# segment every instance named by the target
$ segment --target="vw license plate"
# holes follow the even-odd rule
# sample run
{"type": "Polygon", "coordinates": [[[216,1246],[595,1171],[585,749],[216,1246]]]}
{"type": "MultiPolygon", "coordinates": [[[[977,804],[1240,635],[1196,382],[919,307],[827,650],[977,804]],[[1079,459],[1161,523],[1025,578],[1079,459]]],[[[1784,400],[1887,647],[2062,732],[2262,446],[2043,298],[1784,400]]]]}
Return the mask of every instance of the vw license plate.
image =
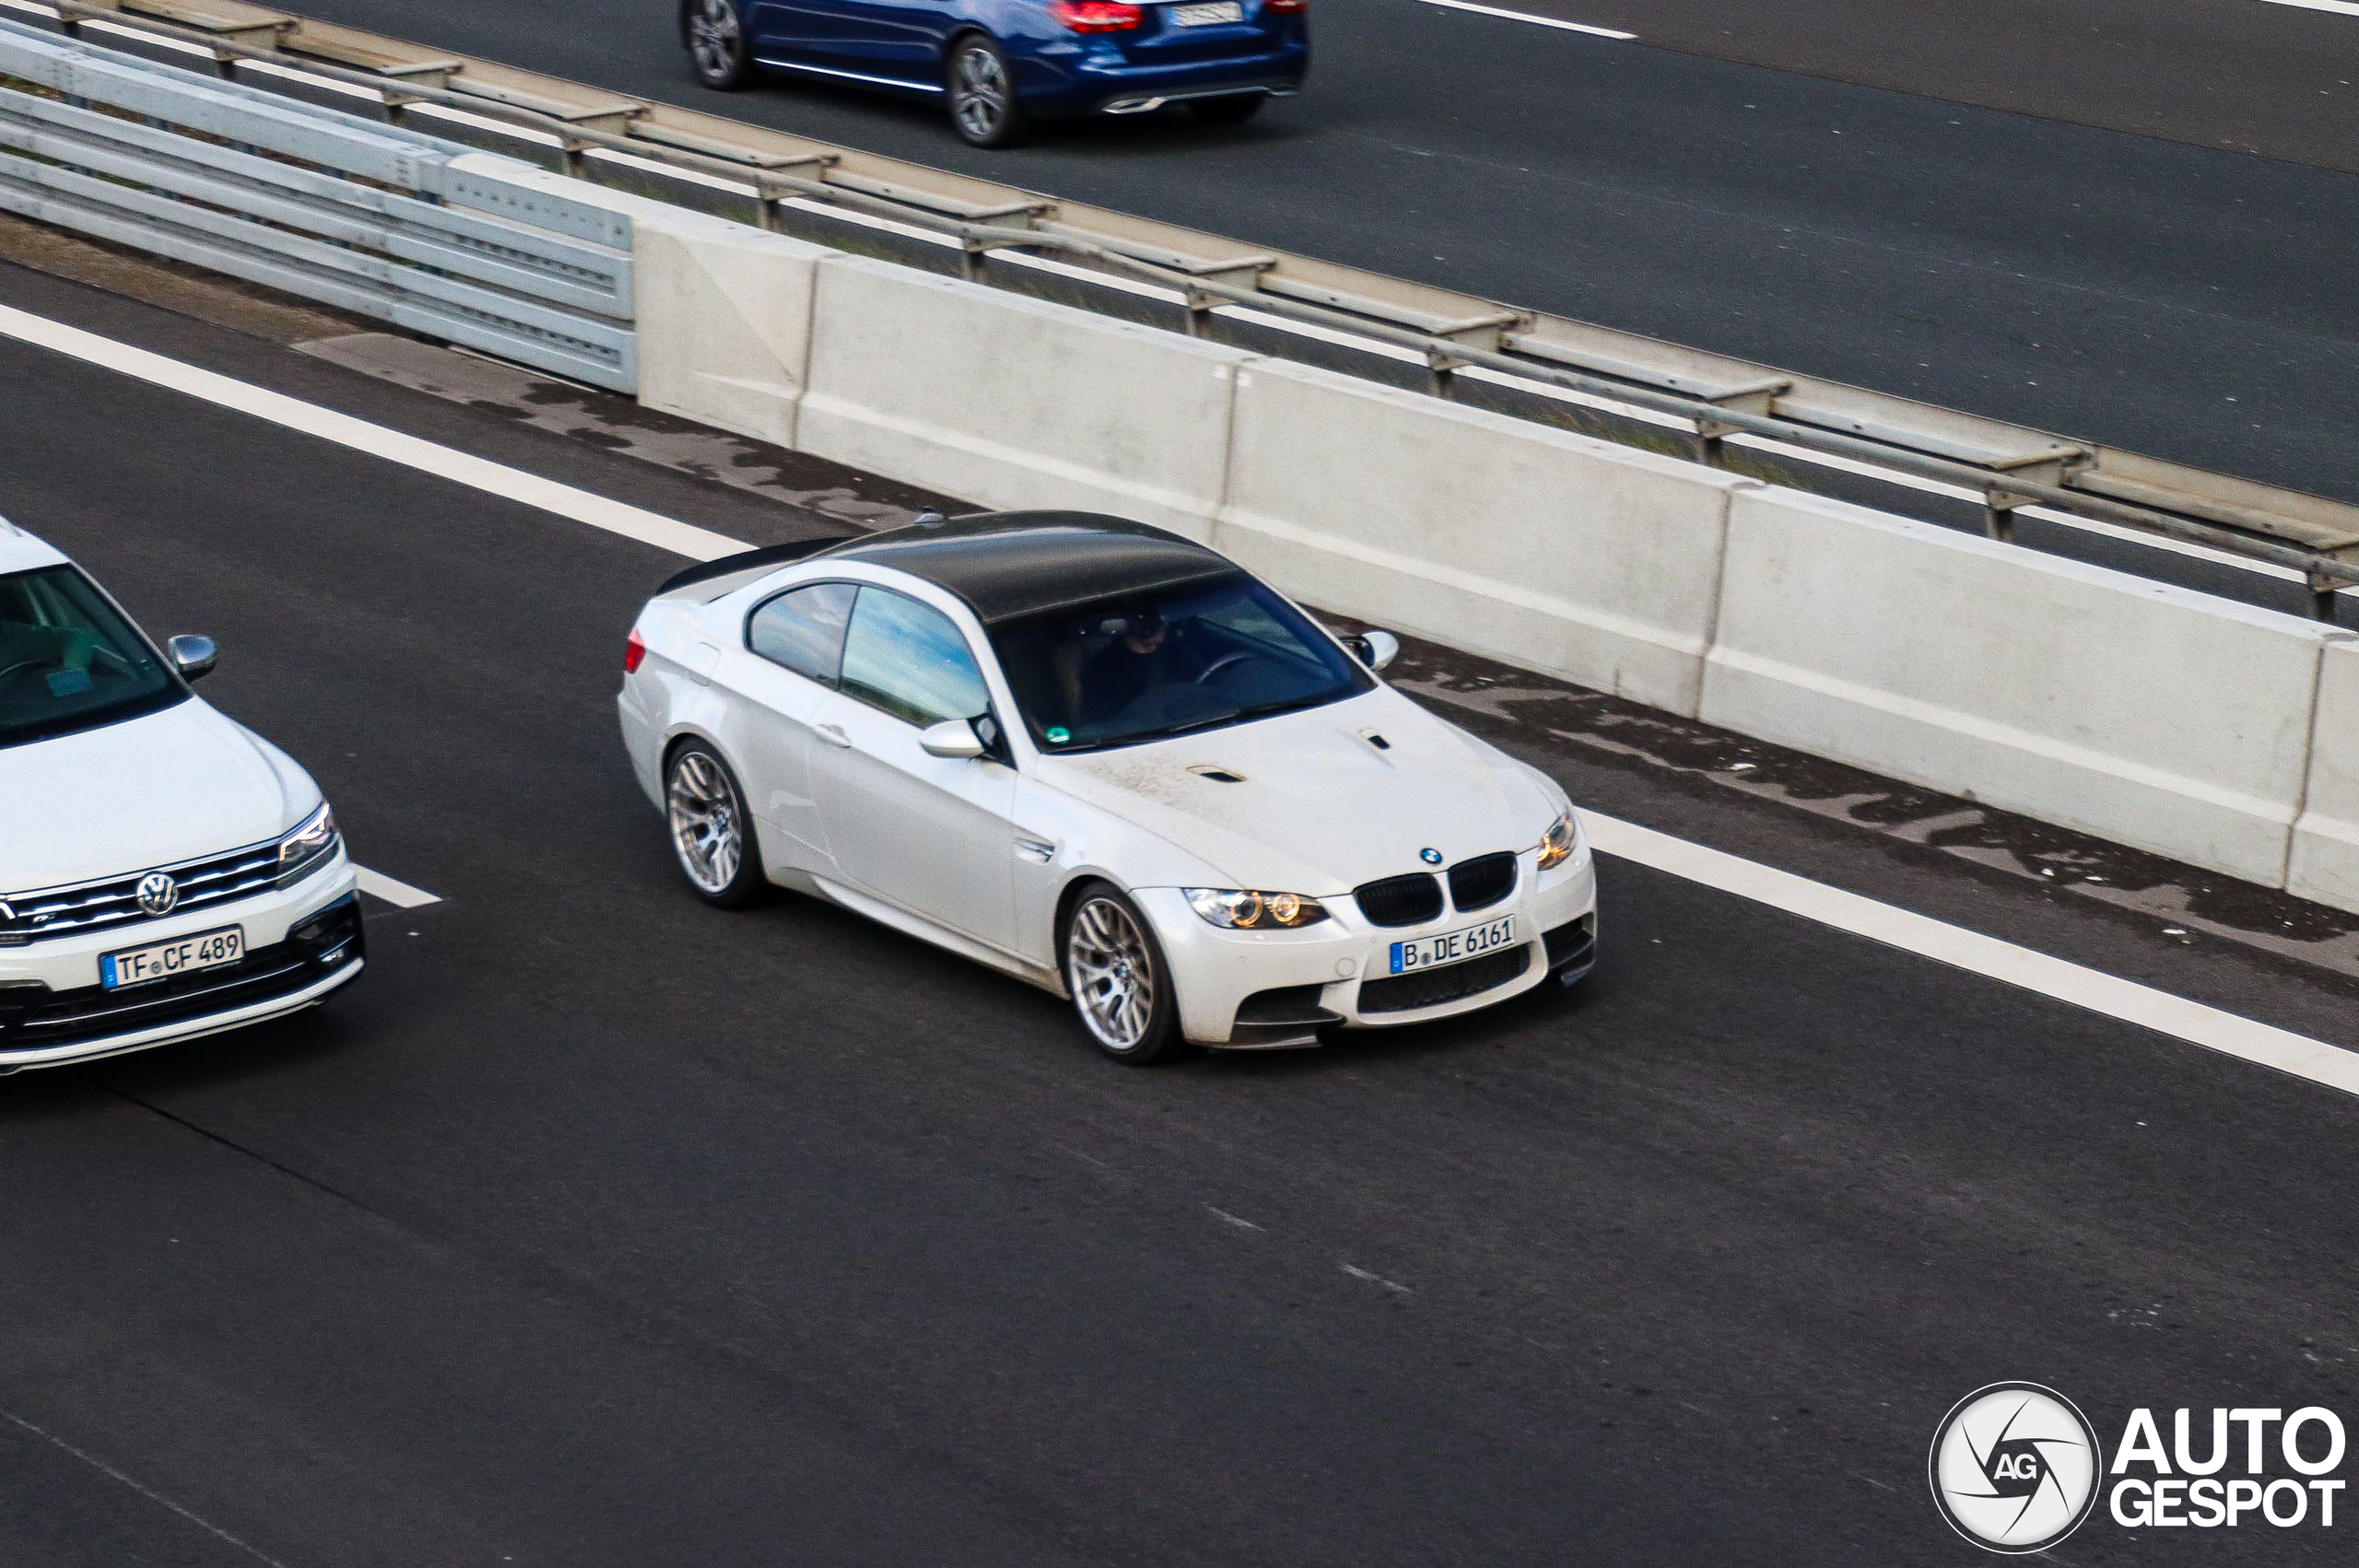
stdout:
{"type": "Polygon", "coordinates": [[[1391,945],[1390,972],[1396,975],[1473,958],[1512,945],[1516,940],[1516,919],[1510,915],[1471,928],[1391,945]]]}
{"type": "Polygon", "coordinates": [[[1170,14],[1176,26],[1197,27],[1242,22],[1243,9],[1239,0],[1207,0],[1207,3],[1183,4],[1171,7],[1170,14]]]}
{"type": "Polygon", "coordinates": [[[163,979],[180,974],[235,964],[244,955],[242,928],[233,926],[151,945],[101,955],[100,967],[103,985],[111,989],[163,979]]]}

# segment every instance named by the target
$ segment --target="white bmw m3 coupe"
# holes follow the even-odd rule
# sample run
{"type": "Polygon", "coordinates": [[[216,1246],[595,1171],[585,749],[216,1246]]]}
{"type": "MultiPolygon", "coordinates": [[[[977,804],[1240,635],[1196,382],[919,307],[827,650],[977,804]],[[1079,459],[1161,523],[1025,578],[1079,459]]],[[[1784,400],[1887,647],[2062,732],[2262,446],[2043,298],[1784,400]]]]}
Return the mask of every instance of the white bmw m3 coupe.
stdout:
{"type": "Polygon", "coordinates": [[[1399,645],[1381,631],[1342,640],[1217,551],[1145,525],[1083,513],[1003,513],[745,553],[679,573],[644,607],[628,639],[619,706],[623,738],[643,790],[665,815],[679,867],[708,903],[743,907],[775,883],[816,895],[1067,997],[1097,1046],[1119,1059],[1147,1062],[1181,1046],[1261,1048],[1316,1045],[1322,1028],[1396,1025],[1446,1017],[1589,972],[1595,952],[1595,888],[1590,855],[1566,794],[1550,778],[1424,709],[1375,677],[1399,645]]]}
{"type": "Polygon", "coordinates": [[[212,669],[217,651],[206,638],[176,637],[159,650],[86,574],[50,545],[0,520],[0,1075],[154,1047],[251,1024],[315,1005],[362,971],[364,940],[351,867],[332,812],[310,776],[291,757],[194,696],[188,685],[212,669]]]}

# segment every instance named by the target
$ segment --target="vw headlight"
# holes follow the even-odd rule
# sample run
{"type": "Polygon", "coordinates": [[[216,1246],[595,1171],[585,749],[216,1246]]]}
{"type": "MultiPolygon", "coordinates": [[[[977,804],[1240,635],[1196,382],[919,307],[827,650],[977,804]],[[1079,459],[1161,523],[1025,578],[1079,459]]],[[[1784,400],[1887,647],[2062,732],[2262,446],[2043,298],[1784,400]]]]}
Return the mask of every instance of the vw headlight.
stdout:
{"type": "Polygon", "coordinates": [[[338,841],[338,831],[332,808],[323,802],[317,810],[279,841],[278,880],[283,883],[292,880],[334,849],[338,841]]]}
{"type": "Polygon", "coordinates": [[[1554,868],[1571,859],[1579,845],[1579,830],[1574,817],[1568,813],[1558,816],[1551,825],[1539,846],[1538,869],[1543,872],[1554,868]]]}
{"type": "Polygon", "coordinates": [[[1328,913],[1319,900],[1290,893],[1195,888],[1183,890],[1184,895],[1199,917],[1218,928],[1240,930],[1297,929],[1328,919],[1328,913]]]}

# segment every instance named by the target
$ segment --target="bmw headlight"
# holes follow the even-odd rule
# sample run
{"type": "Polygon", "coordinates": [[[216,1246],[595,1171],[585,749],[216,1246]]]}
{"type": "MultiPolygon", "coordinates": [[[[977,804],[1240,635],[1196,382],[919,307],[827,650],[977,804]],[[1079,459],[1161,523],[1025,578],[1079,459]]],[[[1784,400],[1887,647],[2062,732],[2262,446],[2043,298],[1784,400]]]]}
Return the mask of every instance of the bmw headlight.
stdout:
{"type": "Polygon", "coordinates": [[[1291,893],[1266,893],[1258,891],[1193,888],[1182,892],[1198,916],[1218,928],[1238,930],[1297,929],[1328,919],[1328,912],[1318,900],[1291,893]]]}
{"type": "Polygon", "coordinates": [[[278,880],[283,883],[296,878],[334,849],[340,837],[332,807],[324,803],[279,841],[278,880]]]}
{"type": "Polygon", "coordinates": [[[1568,813],[1558,816],[1550,825],[1539,847],[1538,869],[1543,872],[1555,868],[1572,858],[1579,845],[1579,830],[1573,815],[1568,813]]]}

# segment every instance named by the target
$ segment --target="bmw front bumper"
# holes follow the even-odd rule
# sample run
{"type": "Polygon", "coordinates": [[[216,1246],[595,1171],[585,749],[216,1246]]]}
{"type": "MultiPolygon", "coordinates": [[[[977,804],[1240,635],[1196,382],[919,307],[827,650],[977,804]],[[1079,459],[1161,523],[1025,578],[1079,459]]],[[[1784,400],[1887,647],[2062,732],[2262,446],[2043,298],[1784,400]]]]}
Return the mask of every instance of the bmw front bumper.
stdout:
{"type": "Polygon", "coordinates": [[[78,937],[0,948],[0,1075],[137,1051],[254,1024],[316,1005],[365,968],[365,941],[352,866],[340,845],[329,863],[291,885],[248,898],[78,937]],[[233,926],[244,932],[244,956],[237,963],[109,991],[100,980],[100,955],[233,926]]]}
{"type": "Polygon", "coordinates": [[[1135,889],[1133,895],[1154,925],[1178,991],[1183,1036],[1195,1044],[1233,1048],[1274,1048],[1314,1044],[1322,1027],[1377,1028],[1424,1023],[1475,1011],[1528,991],[1555,977],[1568,984],[1588,973],[1596,954],[1596,895],[1593,864],[1585,839],[1571,860],[1544,873],[1538,871],[1536,850],[1520,854],[1515,895],[1498,904],[1407,927],[1379,927],[1362,918],[1349,895],[1326,901],[1331,919],[1300,930],[1241,931],[1215,928],[1195,914],[1179,889],[1135,889]],[[1516,943],[1503,951],[1398,977],[1389,973],[1391,944],[1487,923],[1508,914],[1518,918],[1516,943]]]}

